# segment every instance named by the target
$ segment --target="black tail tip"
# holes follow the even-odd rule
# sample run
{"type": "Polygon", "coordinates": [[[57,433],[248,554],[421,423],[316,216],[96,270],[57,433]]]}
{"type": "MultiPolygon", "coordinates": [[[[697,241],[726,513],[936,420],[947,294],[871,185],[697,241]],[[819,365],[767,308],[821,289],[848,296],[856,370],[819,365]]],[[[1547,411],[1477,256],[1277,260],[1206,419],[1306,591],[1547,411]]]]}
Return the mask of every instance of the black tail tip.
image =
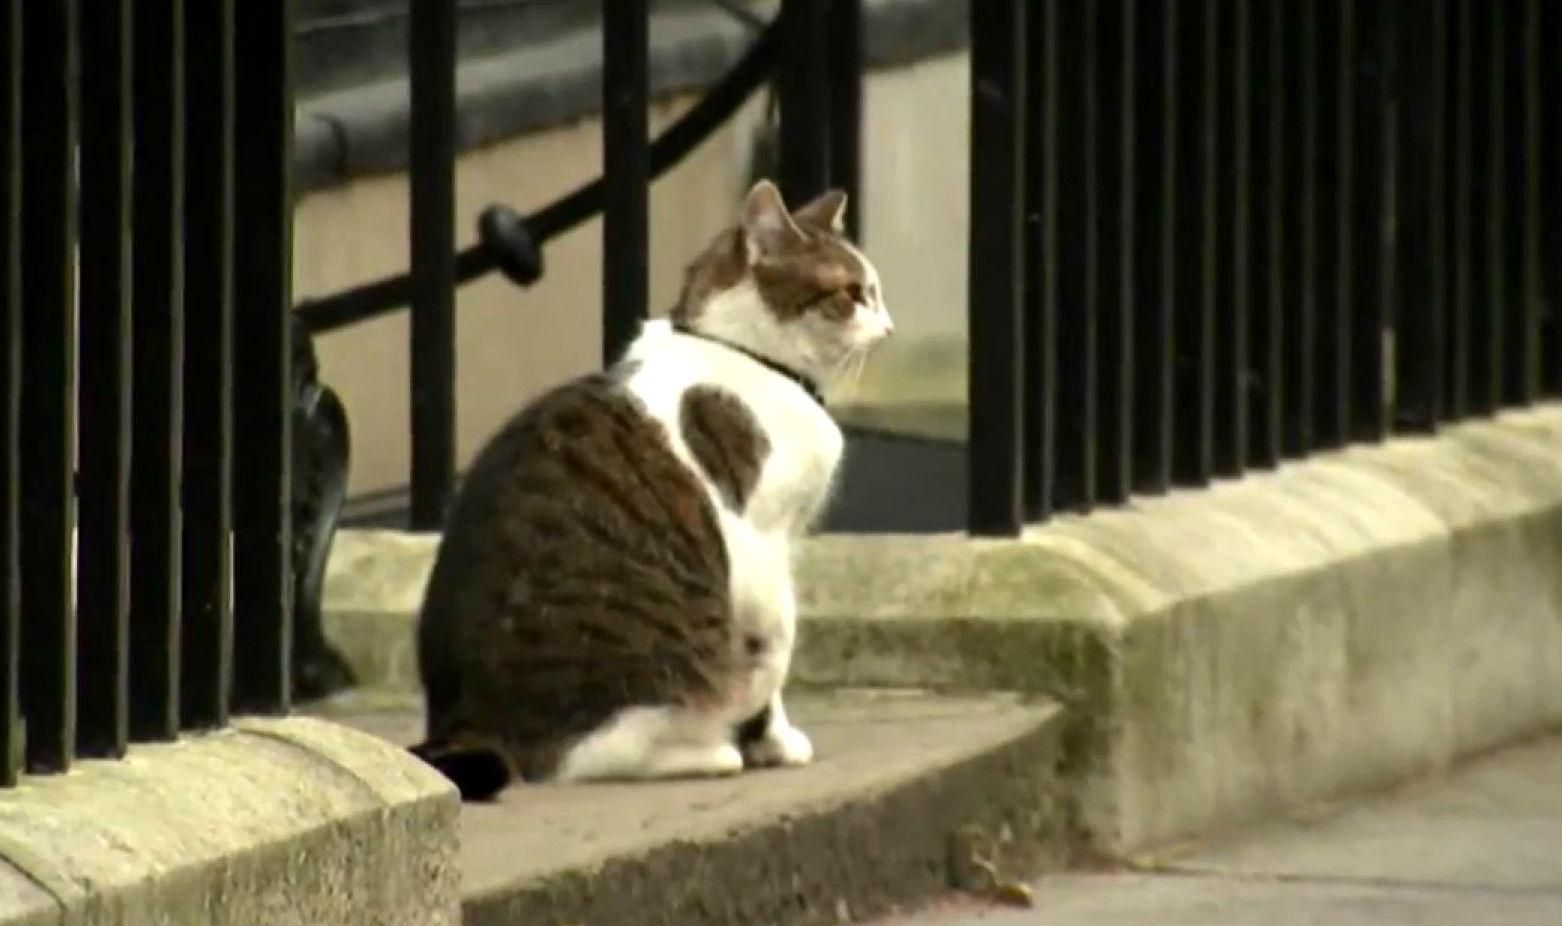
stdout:
{"type": "Polygon", "coordinates": [[[489,802],[510,783],[513,773],[506,759],[497,749],[487,746],[454,745],[439,743],[424,743],[409,748],[410,752],[440,772],[458,788],[462,800],[468,802],[489,802]]]}

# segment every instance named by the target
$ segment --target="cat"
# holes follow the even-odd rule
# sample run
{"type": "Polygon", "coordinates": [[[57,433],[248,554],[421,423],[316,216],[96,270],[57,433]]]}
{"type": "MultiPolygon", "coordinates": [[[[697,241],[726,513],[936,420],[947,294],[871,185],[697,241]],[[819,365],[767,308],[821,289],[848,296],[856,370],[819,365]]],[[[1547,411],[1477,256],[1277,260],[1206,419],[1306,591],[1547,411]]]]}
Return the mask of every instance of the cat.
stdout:
{"type": "Polygon", "coordinates": [[[688,266],[678,302],[665,319],[648,320],[621,359],[607,370],[558,385],[522,409],[479,452],[453,501],[418,620],[418,662],[427,708],[425,740],[412,750],[452,780],[467,800],[487,800],[514,782],[723,776],[752,767],[804,765],[814,757],[811,739],[790,721],[781,698],[797,630],[791,552],[826,504],[843,451],[843,434],[823,405],[820,391],[853,369],[894,330],[875,267],[843,234],[846,194],[835,189],[790,212],[773,183],[760,179],[744,198],[739,219],[688,266]]]}

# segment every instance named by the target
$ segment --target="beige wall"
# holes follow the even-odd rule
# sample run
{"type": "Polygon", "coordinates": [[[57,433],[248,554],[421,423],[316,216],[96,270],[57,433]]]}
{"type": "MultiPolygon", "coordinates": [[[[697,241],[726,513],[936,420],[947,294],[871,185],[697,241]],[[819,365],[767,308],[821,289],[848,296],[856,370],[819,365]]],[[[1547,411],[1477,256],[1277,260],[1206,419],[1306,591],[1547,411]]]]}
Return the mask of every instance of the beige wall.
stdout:
{"type": "MultiPolygon", "coordinates": [[[[967,61],[962,54],[870,76],[865,104],[865,244],[881,270],[897,326],[896,343],[871,364],[857,391],[862,402],[963,401],[964,385],[966,178],[968,125],[967,61]]],[[[543,387],[597,366],[600,334],[600,220],[596,220],[546,246],[544,279],[523,291],[494,275],[460,290],[457,317],[458,460],[462,465],[502,420],[543,387]]],[[[318,344],[325,379],[341,394],[351,417],[354,441],[352,493],[405,485],[408,469],[408,357],[405,313],[324,336],[318,344]]],[[[406,268],[408,251],[405,177],[399,175],[366,179],[306,197],[296,212],[295,285],[298,298],[317,296],[406,268]]],[[[731,217],[746,180],[749,141],[759,110],[754,105],[655,185],[652,192],[651,291],[653,311],[675,299],[683,266],[731,217]]],[[[463,245],[473,241],[476,214],[494,200],[527,212],[600,173],[600,123],[593,119],[467,153],[458,166],[458,236],[463,245]]],[[[652,112],[653,132],[677,117],[693,100],[681,99],[657,105],[652,112]]]]}

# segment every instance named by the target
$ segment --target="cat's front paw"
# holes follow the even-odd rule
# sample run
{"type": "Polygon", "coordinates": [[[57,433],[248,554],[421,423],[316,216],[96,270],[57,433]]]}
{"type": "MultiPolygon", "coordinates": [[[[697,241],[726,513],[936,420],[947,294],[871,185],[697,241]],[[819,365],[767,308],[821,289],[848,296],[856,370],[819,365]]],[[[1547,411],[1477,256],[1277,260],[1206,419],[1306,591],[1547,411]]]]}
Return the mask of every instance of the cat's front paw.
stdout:
{"type": "Polygon", "coordinates": [[[788,725],[783,727],[773,727],[766,731],[765,735],[749,744],[745,750],[745,762],[752,767],[802,766],[810,763],[815,755],[810,738],[798,728],[788,725]]]}

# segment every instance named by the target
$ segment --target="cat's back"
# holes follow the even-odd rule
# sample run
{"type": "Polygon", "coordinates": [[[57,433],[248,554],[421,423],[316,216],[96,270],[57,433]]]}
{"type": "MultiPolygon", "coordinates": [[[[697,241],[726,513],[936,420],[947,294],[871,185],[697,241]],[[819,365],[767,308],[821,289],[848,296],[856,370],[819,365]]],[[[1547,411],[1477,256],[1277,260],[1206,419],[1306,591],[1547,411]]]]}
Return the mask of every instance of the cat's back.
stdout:
{"type": "Polygon", "coordinates": [[[727,562],[715,511],[703,486],[673,452],[665,429],[624,386],[630,367],[574,379],[541,395],[505,424],[476,456],[455,498],[427,588],[419,628],[419,658],[432,716],[475,694],[471,686],[524,675],[536,698],[549,701],[548,690],[566,693],[617,669],[631,688],[635,674],[664,671],[654,663],[670,646],[694,643],[700,650],[721,648],[727,607],[727,562]]]}

